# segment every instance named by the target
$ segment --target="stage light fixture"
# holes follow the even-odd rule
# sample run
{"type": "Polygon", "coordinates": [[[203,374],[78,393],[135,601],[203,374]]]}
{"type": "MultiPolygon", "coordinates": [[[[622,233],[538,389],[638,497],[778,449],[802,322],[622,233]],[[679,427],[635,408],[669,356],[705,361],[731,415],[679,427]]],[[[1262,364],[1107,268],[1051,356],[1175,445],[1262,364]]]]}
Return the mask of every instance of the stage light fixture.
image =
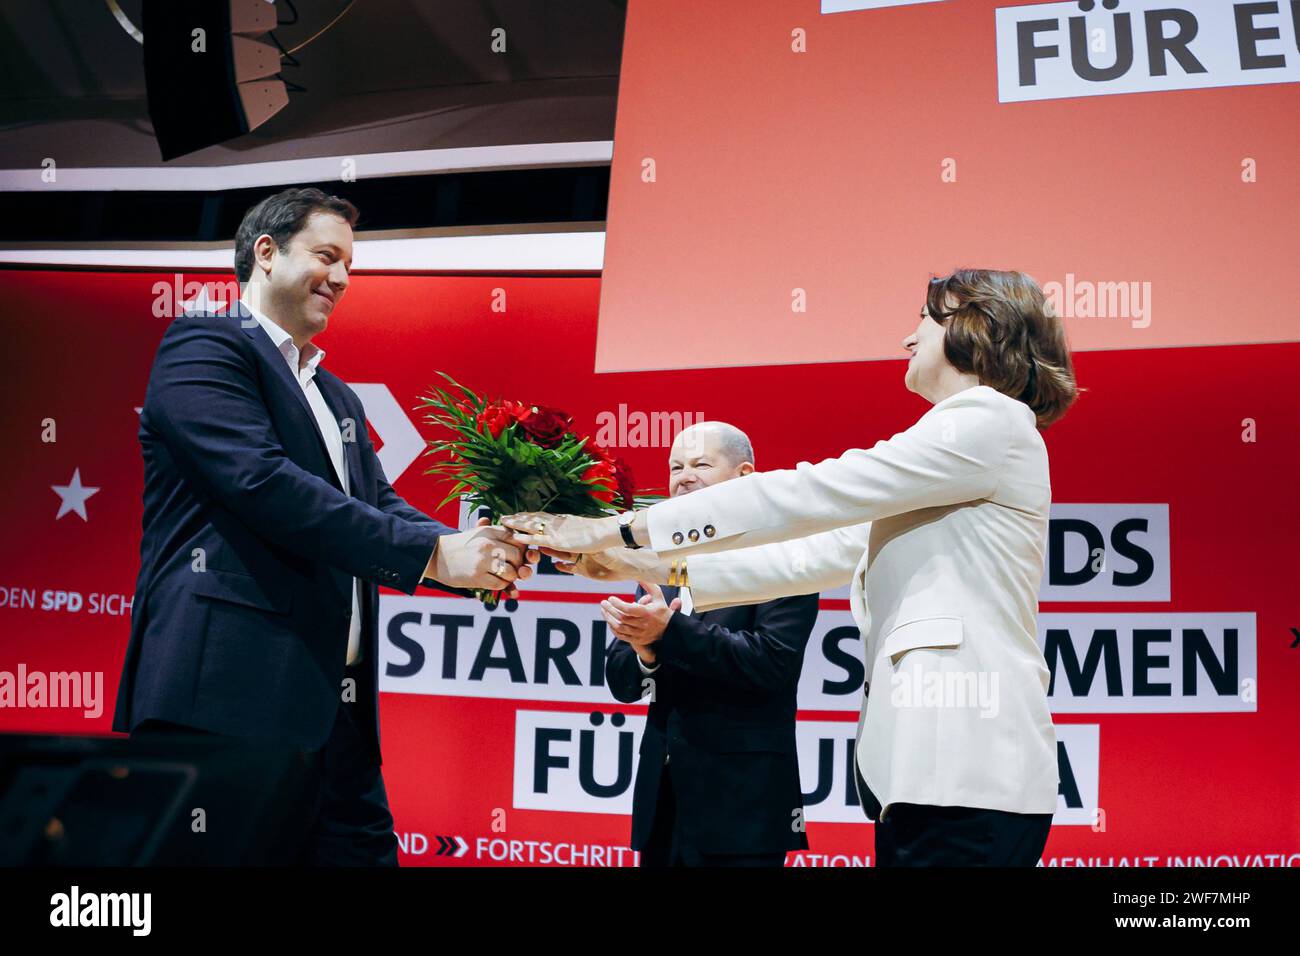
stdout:
{"type": "Polygon", "coordinates": [[[275,4],[270,0],[144,0],[142,25],[148,109],[164,161],[243,135],[264,123],[288,104],[288,88],[280,77],[281,53],[277,46],[254,39],[272,32],[278,23],[275,4]]]}

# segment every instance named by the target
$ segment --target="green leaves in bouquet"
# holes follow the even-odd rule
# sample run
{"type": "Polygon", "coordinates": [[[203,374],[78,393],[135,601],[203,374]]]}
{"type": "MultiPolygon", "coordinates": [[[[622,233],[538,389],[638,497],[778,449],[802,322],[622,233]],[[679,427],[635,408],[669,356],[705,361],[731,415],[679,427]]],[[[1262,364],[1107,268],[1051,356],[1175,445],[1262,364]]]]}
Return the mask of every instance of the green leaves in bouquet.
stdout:
{"type": "Polygon", "coordinates": [[[595,459],[585,448],[585,440],[567,432],[555,448],[544,448],[529,440],[517,423],[510,423],[496,437],[478,428],[478,417],[492,404],[445,373],[439,372],[451,388],[431,387],[420,403],[427,409],[426,420],[451,432],[451,439],[430,440],[425,455],[447,455],[424,472],[449,480],[451,485],[439,508],[463,495],[473,510],[487,508],[493,521],[515,512],[548,510],[557,513],[597,516],[615,510],[592,497],[591,485],[581,478],[595,459]]]}

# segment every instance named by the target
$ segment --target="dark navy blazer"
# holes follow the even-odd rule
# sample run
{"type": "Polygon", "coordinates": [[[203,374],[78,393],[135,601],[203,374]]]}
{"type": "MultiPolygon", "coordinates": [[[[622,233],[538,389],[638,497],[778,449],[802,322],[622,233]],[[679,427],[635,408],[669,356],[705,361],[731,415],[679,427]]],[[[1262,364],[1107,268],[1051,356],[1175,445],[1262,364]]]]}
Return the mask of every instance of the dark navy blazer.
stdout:
{"type": "Polygon", "coordinates": [[[423,514],[396,495],[384,474],[367,431],[363,403],[346,384],[321,366],[314,379],[347,438],[349,418],[355,440],[343,442],[352,495],[344,495],[304,391],[267,334],[241,305],[238,313],[189,315],[175,319],[162,337],[150,375],[138,433],[144,458],[143,532],[130,635],[112,729],[125,733],[149,717],[246,738],[269,738],[311,751],[325,744],[340,706],[351,608],[350,578],[362,579],[362,653],[372,681],[360,705],[370,717],[369,742],[378,757],[377,634],[378,584],[413,594],[440,535],[455,531],[423,514]]]}
{"type": "MultiPolygon", "coordinates": [[[[655,647],[657,670],[643,674],[632,646],[616,638],[607,646],[606,683],[619,701],[634,702],[652,689],[634,789],[631,848],[643,851],[652,833],[664,766],[668,768],[682,841],[704,854],[761,854],[803,849],[808,846],[802,823],[802,794],[796,749],[797,688],[807,643],[818,613],[819,595],[811,594],[754,604],[720,608],[690,615],[675,613],[655,647]]],[[[678,595],[678,588],[665,586],[662,593],[669,602],[678,595]]]]}

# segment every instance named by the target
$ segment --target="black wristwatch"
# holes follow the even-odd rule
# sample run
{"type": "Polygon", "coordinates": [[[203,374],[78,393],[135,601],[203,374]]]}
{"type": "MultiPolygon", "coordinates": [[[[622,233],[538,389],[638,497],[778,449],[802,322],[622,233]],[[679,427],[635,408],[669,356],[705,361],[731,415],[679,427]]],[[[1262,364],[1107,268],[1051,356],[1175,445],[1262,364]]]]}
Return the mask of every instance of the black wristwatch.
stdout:
{"type": "Polygon", "coordinates": [[[635,512],[631,511],[625,511],[618,516],[621,537],[625,545],[629,549],[639,549],[643,547],[635,541],[631,528],[631,524],[635,518],[635,512]]]}

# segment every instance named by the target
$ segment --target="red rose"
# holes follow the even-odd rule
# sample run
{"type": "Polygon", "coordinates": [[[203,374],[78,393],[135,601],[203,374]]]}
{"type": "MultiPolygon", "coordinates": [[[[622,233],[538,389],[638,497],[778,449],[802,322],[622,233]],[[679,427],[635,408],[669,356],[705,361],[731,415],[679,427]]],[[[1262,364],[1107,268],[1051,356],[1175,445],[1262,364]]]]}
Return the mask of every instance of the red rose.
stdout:
{"type": "Polygon", "coordinates": [[[572,420],[569,415],[560,410],[543,406],[533,406],[528,409],[527,416],[518,420],[523,431],[534,443],[544,448],[553,448],[559,446],[567,432],[572,420]]]}
{"type": "Polygon", "coordinates": [[[598,461],[604,462],[613,465],[615,460],[611,454],[601,446],[597,445],[588,438],[585,447],[586,451],[598,461]]]}
{"type": "Polygon", "coordinates": [[[499,404],[488,406],[478,414],[476,421],[477,428],[481,433],[489,434],[494,438],[499,438],[504,429],[513,423],[513,417],[508,409],[499,404]]]}
{"type": "Polygon", "coordinates": [[[625,510],[633,510],[635,502],[634,498],[635,490],[633,476],[630,468],[621,457],[614,460],[615,475],[619,496],[620,506],[625,510]]]}
{"type": "Polygon", "coordinates": [[[583,481],[591,485],[591,494],[599,500],[608,504],[613,503],[618,494],[617,489],[618,482],[614,466],[609,463],[601,461],[594,464],[587,468],[581,476],[583,481]]]}

